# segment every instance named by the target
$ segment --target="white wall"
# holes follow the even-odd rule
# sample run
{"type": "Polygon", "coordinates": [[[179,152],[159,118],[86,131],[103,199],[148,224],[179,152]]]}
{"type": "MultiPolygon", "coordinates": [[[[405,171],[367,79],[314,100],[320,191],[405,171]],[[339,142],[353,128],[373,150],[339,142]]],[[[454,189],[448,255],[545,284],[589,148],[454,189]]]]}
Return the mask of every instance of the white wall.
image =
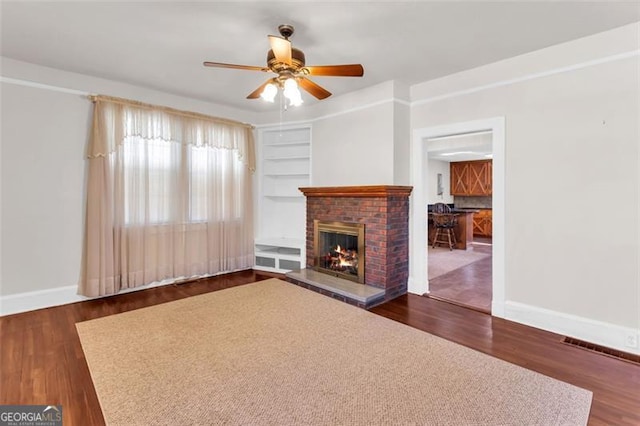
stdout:
{"type": "Polygon", "coordinates": [[[386,103],[313,122],[312,167],[312,186],[328,186],[393,184],[394,178],[393,162],[394,154],[393,102],[386,103]]]}
{"type": "Polygon", "coordinates": [[[324,101],[304,111],[290,117],[298,119],[305,118],[313,123],[312,165],[312,186],[377,185],[407,185],[410,179],[408,166],[410,141],[410,108],[407,100],[409,95],[408,88],[400,84],[391,81],[324,101]]]}
{"type": "Polygon", "coordinates": [[[411,140],[410,123],[410,118],[411,112],[409,104],[401,101],[394,102],[393,122],[394,136],[393,140],[394,154],[394,166],[393,164],[394,173],[393,184],[406,186],[410,184],[410,168],[406,166],[410,161],[410,144],[411,140]]]}
{"type": "Polygon", "coordinates": [[[427,160],[427,181],[425,184],[428,189],[427,204],[433,204],[438,202],[447,203],[453,203],[454,200],[450,193],[450,167],[449,162],[437,160],[427,160]],[[442,174],[443,191],[442,195],[437,195],[437,174],[442,174]]]}
{"type": "Polygon", "coordinates": [[[80,96],[65,94],[34,88],[3,84],[2,89],[2,194],[2,220],[1,225],[2,261],[1,294],[3,295],[69,285],[77,281],[80,268],[84,197],[84,155],[90,120],[90,102],[80,96]]]}
{"type": "Polygon", "coordinates": [[[2,190],[0,203],[1,209],[0,236],[2,252],[0,274],[0,297],[23,293],[76,287],[80,272],[84,216],[85,153],[93,104],[81,92],[98,93],[122,97],[245,121],[253,120],[252,114],[229,108],[119,83],[37,66],[3,58],[2,65],[1,104],[2,114],[0,172],[2,190]],[[52,90],[57,87],[80,90],[76,93],[52,90]],[[26,81],[37,84],[30,86],[22,84],[26,81]]]}
{"type": "MultiPolygon", "coordinates": [[[[640,25],[629,26],[416,86],[412,90],[412,128],[416,129],[499,116],[506,119],[505,185],[506,227],[506,265],[505,292],[508,314],[514,319],[561,331],[557,323],[542,324],[550,318],[578,322],[587,327],[608,327],[637,335],[640,329],[640,223],[640,181],[639,177],[640,115],[640,25]]],[[[621,348],[625,346],[620,340],[612,343],[621,348]]]]}

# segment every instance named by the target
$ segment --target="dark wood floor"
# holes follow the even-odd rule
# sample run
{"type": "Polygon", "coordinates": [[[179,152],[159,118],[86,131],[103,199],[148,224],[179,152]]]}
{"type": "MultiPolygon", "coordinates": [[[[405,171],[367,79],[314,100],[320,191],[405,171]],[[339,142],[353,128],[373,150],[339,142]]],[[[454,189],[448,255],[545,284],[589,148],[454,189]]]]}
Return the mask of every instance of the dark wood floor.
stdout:
{"type": "MultiPolygon", "coordinates": [[[[190,283],[160,287],[91,301],[77,303],[20,314],[0,317],[1,346],[0,351],[0,404],[49,404],[62,405],[64,425],[98,425],[105,424],[75,328],[77,322],[110,315],[268,278],[271,275],[250,271],[245,271],[190,283]]],[[[505,360],[593,391],[594,399],[591,411],[590,425],[640,425],[640,366],[563,344],[560,336],[507,321],[425,297],[413,295],[405,295],[371,310],[376,313],[505,360]]]]}
{"type": "Polygon", "coordinates": [[[378,314],[529,369],[592,391],[593,399],[589,421],[589,425],[640,425],[640,365],[614,358],[562,343],[562,336],[491,316],[487,314],[430,298],[408,294],[370,310],[378,314]]]}

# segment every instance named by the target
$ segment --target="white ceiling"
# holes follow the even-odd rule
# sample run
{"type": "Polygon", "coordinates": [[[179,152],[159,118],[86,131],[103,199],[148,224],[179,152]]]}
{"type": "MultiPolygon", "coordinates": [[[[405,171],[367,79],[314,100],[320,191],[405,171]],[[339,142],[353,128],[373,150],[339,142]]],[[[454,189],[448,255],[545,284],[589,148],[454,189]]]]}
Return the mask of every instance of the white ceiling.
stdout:
{"type": "Polygon", "coordinates": [[[493,151],[492,148],[492,135],[490,131],[478,132],[464,134],[460,134],[443,137],[427,139],[427,147],[428,159],[447,162],[453,162],[491,159],[493,151]]]}
{"type": "MultiPolygon", "coordinates": [[[[1,55],[26,62],[123,82],[249,110],[264,111],[274,106],[244,98],[269,76],[262,72],[207,68],[202,65],[204,60],[262,66],[266,64],[267,34],[277,34],[277,25],[285,23],[294,24],[296,31],[291,39],[294,46],[304,51],[309,65],[362,63],[365,69],[364,78],[317,77],[313,80],[336,95],[392,80],[411,85],[610,29],[640,20],[639,2],[557,2],[546,0],[531,2],[448,1],[444,2],[195,2],[57,2],[5,1],[1,3],[1,55]]],[[[306,104],[315,101],[305,93],[306,104]]]]}

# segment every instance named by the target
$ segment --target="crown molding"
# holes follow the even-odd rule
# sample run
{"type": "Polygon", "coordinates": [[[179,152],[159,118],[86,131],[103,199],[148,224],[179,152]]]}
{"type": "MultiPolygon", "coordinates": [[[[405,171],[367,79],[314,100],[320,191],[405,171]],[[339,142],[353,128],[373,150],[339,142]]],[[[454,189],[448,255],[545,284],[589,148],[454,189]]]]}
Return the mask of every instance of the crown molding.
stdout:
{"type": "Polygon", "coordinates": [[[492,89],[536,79],[573,71],[616,61],[628,59],[633,57],[640,56],[640,49],[631,51],[579,63],[563,67],[556,68],[541,72],[529,74],[521,77],[505,80],[495,82],[470,88],[464,90],[447,93],[411,102],[411,107],[414,107],[442,100],[471,94],[486,90],[492,89]]]}
{"type": "Polygon", "coordinates": [[[310,123],[327,119],[371,108],[388,103],[395,103],[409,107],[411,107],[411,103],[402,99],[394,98],[390,98],[365,104],[355,107],[349,108],[333,113],[322,115],[304,120],[290,121],[286,121],[274,123],[270,123],[255,125],[256,128],[267,128],[283,125],[293,125],[310,123]]]}
{"type": "Polygon", "coordinates": [[[31,81],[11,78],[0,76],[0,82],[3,83],[18,85],[42,89],[59,92],[76,95],[83,96],[87,96],[91,95],[90,93],[83,91],[62,87],[44,84],[31,81]]]}

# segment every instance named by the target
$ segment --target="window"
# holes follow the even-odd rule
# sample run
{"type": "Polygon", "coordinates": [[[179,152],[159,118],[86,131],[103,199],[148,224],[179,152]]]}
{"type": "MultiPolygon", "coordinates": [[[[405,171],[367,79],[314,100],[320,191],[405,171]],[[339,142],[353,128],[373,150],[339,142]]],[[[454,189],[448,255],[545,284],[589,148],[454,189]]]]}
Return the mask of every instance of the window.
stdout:
{"type": "Polygon", "coordinates": [[[123,164],[124,221],[126,225],[148,223],[152,224],[161,223],[167,223],[171,221],[170,209],[178,191],[178,181],[177,176],[181,161],[179,145],[175,143],[161,140],[147,140],[137,137],[127,137],[122,146],[123,152],[122,156],[123,164]]]}
{"type": "Polygon", "coordinates": [[[95,100],[94,124],[89,151],[89,175],[87,189],[87,222],[80,293],[89,296],[115,293],[122,288],[133,287],[165,279],[206,275],[252,267],[253,263],[253,204],[251,174],[254,169],[253,138],[252,128],[241,123],[101,96],[95,100]]]}

